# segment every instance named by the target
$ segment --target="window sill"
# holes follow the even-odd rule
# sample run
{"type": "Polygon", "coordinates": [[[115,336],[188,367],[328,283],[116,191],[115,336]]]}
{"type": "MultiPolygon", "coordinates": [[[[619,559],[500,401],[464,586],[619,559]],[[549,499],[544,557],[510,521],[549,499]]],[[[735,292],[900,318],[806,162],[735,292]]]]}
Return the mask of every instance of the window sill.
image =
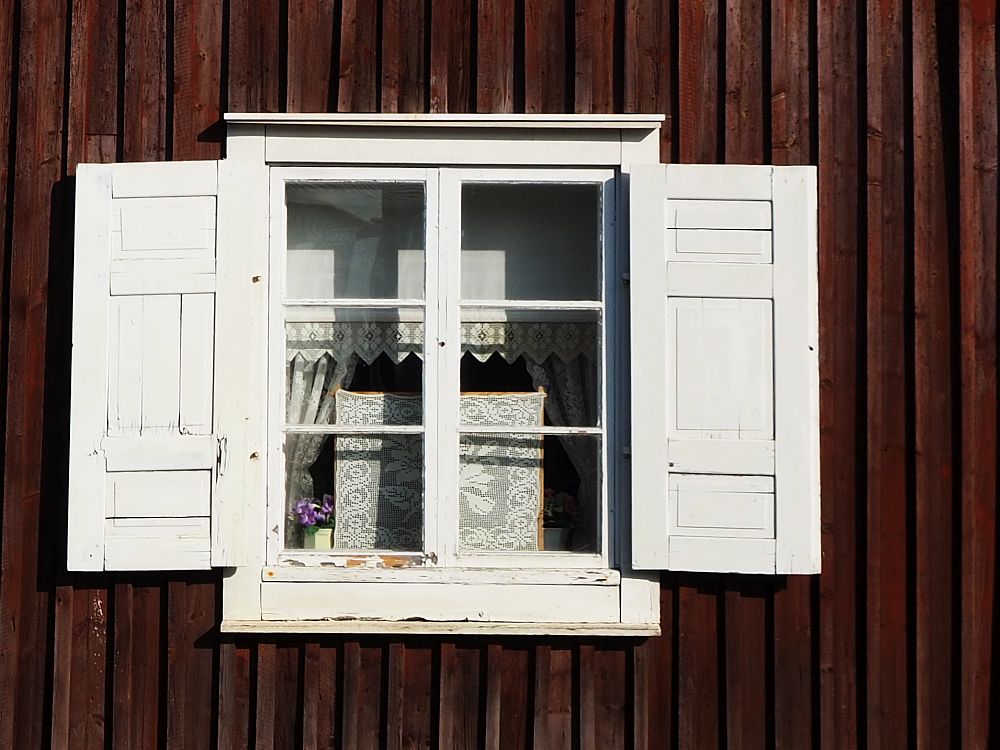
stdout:
{"type": "Polygon", "coordinates": [[[265,621],[243,620],[223,620],[220,630],[225,633],[313,633],[375,635],[498,635],[523,636],[596,636],[641,637],[657,636],[661,634],[660,624],[656,623],[562,623],[474,622],[393,621],[349,619],[335,620],[277,620],[265,621]]]}

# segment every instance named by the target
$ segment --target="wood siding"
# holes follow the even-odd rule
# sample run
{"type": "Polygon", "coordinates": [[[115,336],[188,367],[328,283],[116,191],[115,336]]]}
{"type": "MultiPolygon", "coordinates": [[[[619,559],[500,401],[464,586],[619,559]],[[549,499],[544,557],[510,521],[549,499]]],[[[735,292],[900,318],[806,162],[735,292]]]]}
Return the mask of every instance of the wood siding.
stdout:
{"type": "Polygon", "coordinates": [[[998,741],[989,717],[998,702],[997,557],[997,81],[996,3],[975,0],[868,0],[867,4],[814,0],[28,0],[0,3],[0,363],[3,475],[0,599],[0,748],[581,748],[984,748],[998,741]],[[220,576],[66,575],[66,503],[74,171],[78,161],[218,158],[221,151],[221,111],[665,112],[661,154],[668,161],[819,165],[823,528],[824,575],[817,577],[662,576],[663,637],[648,640],[224,637],[219,634],[220,576]]]}

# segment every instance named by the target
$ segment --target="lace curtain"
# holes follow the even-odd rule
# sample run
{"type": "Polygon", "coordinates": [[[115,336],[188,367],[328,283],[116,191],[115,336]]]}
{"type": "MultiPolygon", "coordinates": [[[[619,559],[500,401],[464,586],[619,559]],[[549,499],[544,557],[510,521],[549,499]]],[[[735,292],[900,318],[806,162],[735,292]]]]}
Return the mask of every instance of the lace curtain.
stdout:
{"type": "MultiPolygon", "coordinates": [[[[335,408],[335,391],[351,381],[358,359],[357,355],[347,354],[335,359],[326,351],[311,359],[300,352],[295,352],[287,364],[286,418],[288,423],[301,425],[328,424],[332,422],[335,408]]],[[[293,503],[299,499],[316,497],[309,469],[318,457],[327,436],[290,433],[285,436],[286,472],[286,498],[293,503]]]]}

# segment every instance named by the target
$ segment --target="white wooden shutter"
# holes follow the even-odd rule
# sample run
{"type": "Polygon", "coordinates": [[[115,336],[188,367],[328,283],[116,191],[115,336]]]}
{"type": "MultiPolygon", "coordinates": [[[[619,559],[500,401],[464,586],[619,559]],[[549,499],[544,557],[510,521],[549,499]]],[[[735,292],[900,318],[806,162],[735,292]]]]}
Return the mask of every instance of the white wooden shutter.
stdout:
{"type": "Polygon", "coordinates": [[[820,570],[816,191],[815,168],[717,165],[652,165],[634,168],[630,176],[633,534],[633,564],[635,568],[754,573],[814,573],[820,570]]]}
{"type": "Polygon", "coordinates": [[[68,546],[69,570],[146,570],[207,569],[212,563],[212,503],[220,449],[214,426],[217,213],[219,161],[81,165],[77,173],[68,546]]]}

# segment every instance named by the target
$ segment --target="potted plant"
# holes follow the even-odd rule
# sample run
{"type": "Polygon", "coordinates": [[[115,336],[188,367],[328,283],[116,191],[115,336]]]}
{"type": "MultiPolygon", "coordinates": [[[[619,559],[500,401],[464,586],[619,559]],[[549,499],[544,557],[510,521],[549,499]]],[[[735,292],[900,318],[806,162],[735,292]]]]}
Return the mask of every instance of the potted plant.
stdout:
{"type": "Polygon", "coordinates": [[[324,495],[321,501],[314,498],[305,498],[296,502],[288,517],[296,521],[303,530],[303,548],[308,549],[332,549],[332,534],[335,524],[335,514],[333,497],[329,495],[324,495]]]}
{"type": "Polygon", "coordinates": [[[572,531],[575,526],[579,510],[576,498],[569,493],[548,488],[544,492],[543,535],[544,551],[569,551],[572,531]]]}

